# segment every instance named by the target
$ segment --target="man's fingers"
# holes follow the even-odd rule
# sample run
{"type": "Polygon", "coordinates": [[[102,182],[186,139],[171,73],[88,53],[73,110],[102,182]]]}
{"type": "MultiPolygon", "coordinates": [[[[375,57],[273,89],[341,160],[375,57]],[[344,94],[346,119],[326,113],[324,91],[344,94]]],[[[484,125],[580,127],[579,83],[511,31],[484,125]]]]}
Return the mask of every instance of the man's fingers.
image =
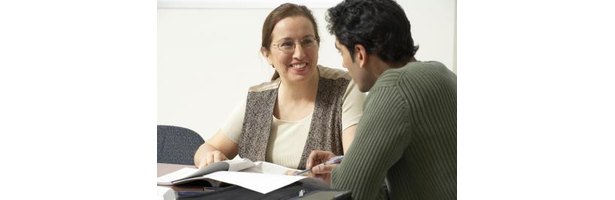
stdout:
{"type": "Polygon", "coordinates": [[[331,173],[333,169],[338,165],[335,164],[332,164],[328,165],[318,165],[312,168],[312,173],[317,174],[326,174],[331,173]]]}
{"type": "Polygon", "coordinates": [[[306,163],[306,168],[311,168],[317,165],[325,162],[332,157],[336,156],[331,152],[329,151],[313,150],[308,157],[308,159],[306,163]]]}
{"type": "Polygon", "coordinates": [[[313,160],[316,159],[317,152],[315,151],[317,150],[313,150],[308,157],[306,164],[306,168],[310,168],[313,167],[313,160]]]}

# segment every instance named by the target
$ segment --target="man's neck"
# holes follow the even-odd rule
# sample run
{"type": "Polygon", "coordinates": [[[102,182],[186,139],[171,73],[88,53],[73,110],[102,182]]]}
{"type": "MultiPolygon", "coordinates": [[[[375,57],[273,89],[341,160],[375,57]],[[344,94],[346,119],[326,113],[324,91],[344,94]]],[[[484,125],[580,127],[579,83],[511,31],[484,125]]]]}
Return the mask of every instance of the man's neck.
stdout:
{"type": "Polygon", "coordinates": [[[412,57],[409,62],[388,62],[382,61],[379,57],[375,55],[371,57],[369,65],[374,67],[369,71],[377,77],[378,77],[387,70],[393,68],[398,68],[402,67],[411,62],[416,62],[416,58],[412,57]]]}

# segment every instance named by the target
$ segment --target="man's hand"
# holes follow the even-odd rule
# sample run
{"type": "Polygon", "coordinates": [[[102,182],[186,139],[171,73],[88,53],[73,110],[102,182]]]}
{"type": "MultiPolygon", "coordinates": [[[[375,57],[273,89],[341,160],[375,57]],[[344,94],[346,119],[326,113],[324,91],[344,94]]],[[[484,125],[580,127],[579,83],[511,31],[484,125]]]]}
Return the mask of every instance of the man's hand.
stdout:
{"type": "Polygon", "coordinates": [[[313,150],[310,154],[307,160],[306,165],[306,169],[309,168],[311,168],[322,163],[324,163],[330,159],[336,156],[336,155],[329,151],[313,150]]]}
{"type": "Polygon", "coordinates": [[[330,184],[331,180],[331,173],[333,169],[338,165],[336,164],[326,164],[328,165],[322,164],[330,159],[336,156],[336,155],[329,151],[314,150],[310,154],[306,163],[306,169],[311,169],[311,176],[314,177],[319,178],[330,184]]]}

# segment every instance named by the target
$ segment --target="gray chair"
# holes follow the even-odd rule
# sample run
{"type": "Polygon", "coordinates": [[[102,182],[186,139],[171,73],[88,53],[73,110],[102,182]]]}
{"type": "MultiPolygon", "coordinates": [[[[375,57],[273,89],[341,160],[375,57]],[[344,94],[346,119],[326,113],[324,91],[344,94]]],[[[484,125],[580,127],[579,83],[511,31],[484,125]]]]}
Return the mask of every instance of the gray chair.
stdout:
{"type": "Polygon", "coordinates": [[[203,138],[196,132],[187,128],[167,125],[158,125],[157,128],[157,163],[164,163],[179,164],[190,165],[194,165],[194,155],[199,146],[203,144],[204,142],[203,138]]]}

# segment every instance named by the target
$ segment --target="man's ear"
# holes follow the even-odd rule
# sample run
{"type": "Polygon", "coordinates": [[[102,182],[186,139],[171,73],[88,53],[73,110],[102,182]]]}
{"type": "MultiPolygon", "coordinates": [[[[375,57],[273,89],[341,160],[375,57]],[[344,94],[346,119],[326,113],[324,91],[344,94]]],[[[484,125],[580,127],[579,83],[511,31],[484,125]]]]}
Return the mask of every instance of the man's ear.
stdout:
{"type": "Polygon", "coordinates": [[[261,50],[261,55],[267,59],[268,64],[272,65],[272,61],[270,57],[270,51],[264,47],[261,47],[260,52],[261,50]]]}
{"type": "Polygon", "coordinates": [[[368,57],[367,54],[366,50],[364,46],[360,44],[356,44],[354,47],[355,55],[355,59],[357,63],[358,61],[359,67],[363,68],[367,62],[368,57]]]}

